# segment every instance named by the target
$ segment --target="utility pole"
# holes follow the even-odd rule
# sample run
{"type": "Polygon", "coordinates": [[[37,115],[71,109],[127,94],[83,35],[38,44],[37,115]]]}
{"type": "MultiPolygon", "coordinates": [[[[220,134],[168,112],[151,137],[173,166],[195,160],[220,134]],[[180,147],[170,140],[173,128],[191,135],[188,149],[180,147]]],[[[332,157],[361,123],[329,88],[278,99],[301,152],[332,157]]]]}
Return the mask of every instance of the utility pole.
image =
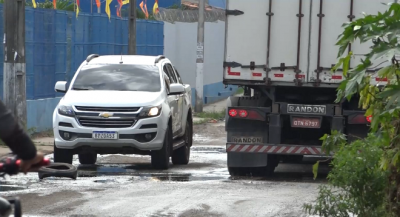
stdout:
{"type": "Polygon", "coordinates": [[[205,6],[205,0],[199,0],[199,14],[198,19],[197,46],[196,73],[196,91],[195,108],[195,112],[202,112],[203,110],[203,82],[204,60],[204,24],[205,20],[204,16],[205,6]]]}
{"type": "Polygon", "coordinates": [[[128,54],[131,55],[136,55],[136,0],[130,0],[129,5],[129,18],[128,23],[129,27],[128,46],[128,54]]]}
{"type": "Polygon", "coordinates": [[[12,111],[13,115],[17,118],[22,126],[26,127],[27,121],[26,96],[26,73],[25,50],[25,0],[5,0],[4,4],[3,15],[4,37],[3,41],[4,49],[4,63],[3,74],[4,96],[4,102],[8,108],[12,111]]]}

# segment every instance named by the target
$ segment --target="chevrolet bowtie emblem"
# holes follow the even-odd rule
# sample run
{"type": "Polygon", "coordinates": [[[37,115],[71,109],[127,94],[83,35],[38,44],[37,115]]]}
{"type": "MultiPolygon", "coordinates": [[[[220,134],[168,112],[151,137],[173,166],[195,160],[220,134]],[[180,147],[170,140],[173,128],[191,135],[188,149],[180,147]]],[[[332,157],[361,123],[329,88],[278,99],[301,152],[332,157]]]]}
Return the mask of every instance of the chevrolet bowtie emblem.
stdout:
{"type": "Polygon", "coordinates": [[[101,113],[100,112],[99,117],[108,118],[113,116],[113,113],[111,113],[103,112],[105,113],[101,113]]]}

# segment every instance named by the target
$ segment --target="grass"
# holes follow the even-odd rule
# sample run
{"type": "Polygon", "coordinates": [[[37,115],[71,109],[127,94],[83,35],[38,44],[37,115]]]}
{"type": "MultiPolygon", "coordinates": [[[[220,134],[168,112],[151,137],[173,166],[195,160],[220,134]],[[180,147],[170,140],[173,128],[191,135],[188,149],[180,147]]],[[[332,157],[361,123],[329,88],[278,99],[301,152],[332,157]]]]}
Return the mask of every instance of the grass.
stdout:
{"type": "Polygon", "coordinates": [[[216,112],[204,112],[198,113],[193,116],[206,119],[223,119],[225,117],[226,109],[222,110],[224,111],[216,112]]]}
{"type": "Polygon", "coordinates": [[[239,87],[236,92],[235,95],[239,94],[243,94],[244,92],[244,91],[243,87],[239,87]]]}

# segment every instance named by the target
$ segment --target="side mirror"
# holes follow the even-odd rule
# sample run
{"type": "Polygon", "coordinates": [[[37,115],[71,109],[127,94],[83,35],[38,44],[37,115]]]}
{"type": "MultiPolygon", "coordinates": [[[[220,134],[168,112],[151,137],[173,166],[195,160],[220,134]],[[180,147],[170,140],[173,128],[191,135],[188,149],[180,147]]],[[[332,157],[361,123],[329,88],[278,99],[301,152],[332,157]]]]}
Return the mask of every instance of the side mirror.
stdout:
{"type": "Polygon", "coordinates": [[[58,81],[57,83],[56,81],[55,87],[55,91],[58,92],[62,93],[66,93],[67,88],[66,87],[67,82],[65,81],[58,81]]]}
{"type": "Polygon", "coordinates": [[[178,84],[174,83],[176,84],[170,84],[170,91],[169,95],[176,95],[183,94],[185,91],[185,89],[183,85],[182,84],[178,84]]]}

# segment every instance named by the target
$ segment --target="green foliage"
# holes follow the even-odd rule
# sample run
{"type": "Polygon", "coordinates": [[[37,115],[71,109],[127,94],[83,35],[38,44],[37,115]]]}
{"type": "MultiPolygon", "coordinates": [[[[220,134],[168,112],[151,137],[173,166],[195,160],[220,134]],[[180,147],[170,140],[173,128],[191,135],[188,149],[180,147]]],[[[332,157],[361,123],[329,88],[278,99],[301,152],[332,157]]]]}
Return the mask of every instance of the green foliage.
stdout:
{"type": "Polygon", "coordinates": [[[304,207],[306,212],[309,214],[324,216],[350,216],[350,213],[360,216],[369,217],[391,216],[385,209],[387,201],[385,190],[388,185],[389,172],[381,169],[381,157],[384,151],[384,146],[382,142],[384,135],[378,136],[372,133],[365,139],[356,141],[349,145],[343,140],[346,136],[335,131],[335,135],[327,136],[324,142],[326,145],[335,146],[335,158],[331,161],[332,171],[328,174],[329,185],[320,187],[318,196],[314,205],[308,203],[304,207]]]}
{"type": "MultiPolygon", "coordinates": [[[[372,115],[371,132],[368,138],[356,141],[351,144],[346,144],[345,137],[337,132],[322,137],[323,143],[323,150],[327,152],[335,152],[332,163],[333,169],[328,175],[329,185],[321,188],[315,204],[306,204],[306,211],[324,216],[347,216],[351,213],[361,216],[400,216],[400,123],[399,119],[400,105],[400,75],[399,64],[395,55],[400,54],[400,45],[398,41],[400,30],[400,4],[390,3],[386,12],[373,15],[365,15],[364,17],[343,25],[344,31],[339,37],[336,44],[339,48],[338,56],[339,60],[332,72],[341,67],[346,80],[341,83],[338,89],[336,102],[341,102],[346,99],[350,100],[355,93],[360,96],[359,107],[366,110],[365,116],[372,115]],[[373,45],[369,53],[365,54],[360,64],[353,68],[349,68],[349,62],[355,55],[351,52],[343,57],[349,45],[357,41],[364,43],[372,41],[373,45]],[[378,78],[388,78],[388,85],[379,87],[371,84],[371,68],[373,73],[377,72],[378,78]],[[385,63],[383,68],[377,68],[385,63]]],[[[318,163],[313,166],[314,175],[316,175],[318,168],[318,163]]]]}
{"type": "Polygon", "coordinates": [[[196,113],[194,116],[201,118],[216,119],[221,119],[225,118],[226,110],[225,108],[223,111],[215,112],[206,112],[196,113]]]}

